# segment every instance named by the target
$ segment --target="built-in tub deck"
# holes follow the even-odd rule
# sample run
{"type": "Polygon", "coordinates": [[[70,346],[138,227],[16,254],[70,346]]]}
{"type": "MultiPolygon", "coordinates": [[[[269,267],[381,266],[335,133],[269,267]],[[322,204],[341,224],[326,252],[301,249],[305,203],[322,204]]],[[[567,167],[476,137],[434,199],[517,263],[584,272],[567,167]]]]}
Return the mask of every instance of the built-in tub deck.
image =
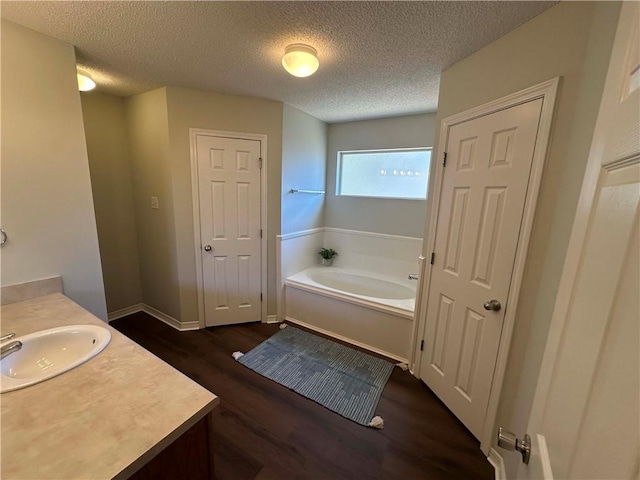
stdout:
{"type": "Polygon", "coordinates": [[[409,351],[415,304],[415,283],[367,271],[347,268],[318,266],[309,268],[288,277],[285,281],[285,318],[290,321],[352,343],[396,359],[407,362],[409,351]]]}
{"type": "Polygon", "coordinates": [[[413,318],[415,303],[415,284],[409,283],[371,272],[346,268],[317,266],[297,273],[287,278],[285,284],[316,293],[353,302],[384,311],[389,311],[408,318],[413,318]]]}

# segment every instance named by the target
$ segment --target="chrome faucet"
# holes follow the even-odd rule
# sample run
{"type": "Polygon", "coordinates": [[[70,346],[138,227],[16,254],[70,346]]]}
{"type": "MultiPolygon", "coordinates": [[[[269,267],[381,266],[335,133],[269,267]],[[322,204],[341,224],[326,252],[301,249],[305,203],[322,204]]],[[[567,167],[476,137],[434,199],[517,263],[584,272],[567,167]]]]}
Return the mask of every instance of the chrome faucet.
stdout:
{"type": "Polygon", "coordinates": [[[0,348],[0,360],[5,358],[7,356],[20,350],[23,346],[22,342],[18,341],[14,341],[0,348]]]}
{"type": "MultiPolygon", "coordinates": [[[[1,347],[0,348],[0,359],[4,359],[7,356],[20,350],[23,346],[22,342],[18,341],[14,341],[10,343],[1,347]]],[[[10,333],[0,337],[0,342],[5,341],[11,339],[15,337],[15,333],[10,333]]]]}
{"type": "Polygon", "coordinates": [[[409,280],[418,280],[419,278],[418,274],[409,274],[408,277],[409,280]]]}
{"type": "Polygon", "coordinates": [[[15,337],[16,334],[14,333],[10,333],[2,336],[0,336],[0,342],[3,342],[10,339],[15,337]]]}

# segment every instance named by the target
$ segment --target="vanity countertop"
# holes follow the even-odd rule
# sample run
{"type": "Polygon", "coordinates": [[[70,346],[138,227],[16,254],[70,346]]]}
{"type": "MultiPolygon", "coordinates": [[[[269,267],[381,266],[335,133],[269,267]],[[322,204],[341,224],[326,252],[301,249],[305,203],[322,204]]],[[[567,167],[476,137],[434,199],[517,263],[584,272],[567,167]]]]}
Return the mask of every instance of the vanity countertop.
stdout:
{"type": "Polygon", "coordinates": [[[27,388],[5,393],[0,396],[1,410],[1,477],[9,479],[90,479],[127,478],[211,411],[220,402],[217,397],[61,294],[53,294],[29,300],[2,306],[2,334],[15,332],[17,336],[57,326],[79,324],[95,324],[108,327],[112,335],[109,345],[96,357],[66,373],[27,388]]]}

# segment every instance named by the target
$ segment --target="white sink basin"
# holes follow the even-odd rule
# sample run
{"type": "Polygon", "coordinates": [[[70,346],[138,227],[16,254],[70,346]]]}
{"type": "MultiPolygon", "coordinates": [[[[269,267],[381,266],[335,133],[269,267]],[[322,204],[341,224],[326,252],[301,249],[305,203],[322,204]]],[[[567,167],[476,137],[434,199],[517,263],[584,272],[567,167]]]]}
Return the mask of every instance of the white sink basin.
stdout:
{"type": "Polygon", "coordinates": [[[111,338],[111,332],[106,328],[95,325],[72,325],[43,330],[9,340],[22,342],[22,348],[0,360],[0,394],[25,387],[44,381],[68,371],[91,359],[103,350],[108,344],[111,338]]]}

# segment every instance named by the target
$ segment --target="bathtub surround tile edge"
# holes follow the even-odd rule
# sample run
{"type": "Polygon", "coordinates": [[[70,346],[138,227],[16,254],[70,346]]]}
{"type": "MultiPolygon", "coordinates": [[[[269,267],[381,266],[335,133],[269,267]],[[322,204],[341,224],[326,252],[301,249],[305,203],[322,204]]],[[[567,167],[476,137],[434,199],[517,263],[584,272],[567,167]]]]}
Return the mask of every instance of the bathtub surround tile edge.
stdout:
{"type": "Polygon", "coordinates": [[[310,235],[318,233],[322,233],[325,231],[325,227],[320,227],[311,229],[293,232],[275,236],[282,240],[286,240],[299,237],[310,235]]]}
{"type": "Polygon", "coordinates": [[[364,231],[344,229],[340,228],[330,227],[324,227],[324,232],[330,232],[342,234],[376,238],[394,240],[405,241],[410,242],[414,242],[418,241],[422,244],[423,239],[419,237],[414,237],[395,235],[364,231]]]}

